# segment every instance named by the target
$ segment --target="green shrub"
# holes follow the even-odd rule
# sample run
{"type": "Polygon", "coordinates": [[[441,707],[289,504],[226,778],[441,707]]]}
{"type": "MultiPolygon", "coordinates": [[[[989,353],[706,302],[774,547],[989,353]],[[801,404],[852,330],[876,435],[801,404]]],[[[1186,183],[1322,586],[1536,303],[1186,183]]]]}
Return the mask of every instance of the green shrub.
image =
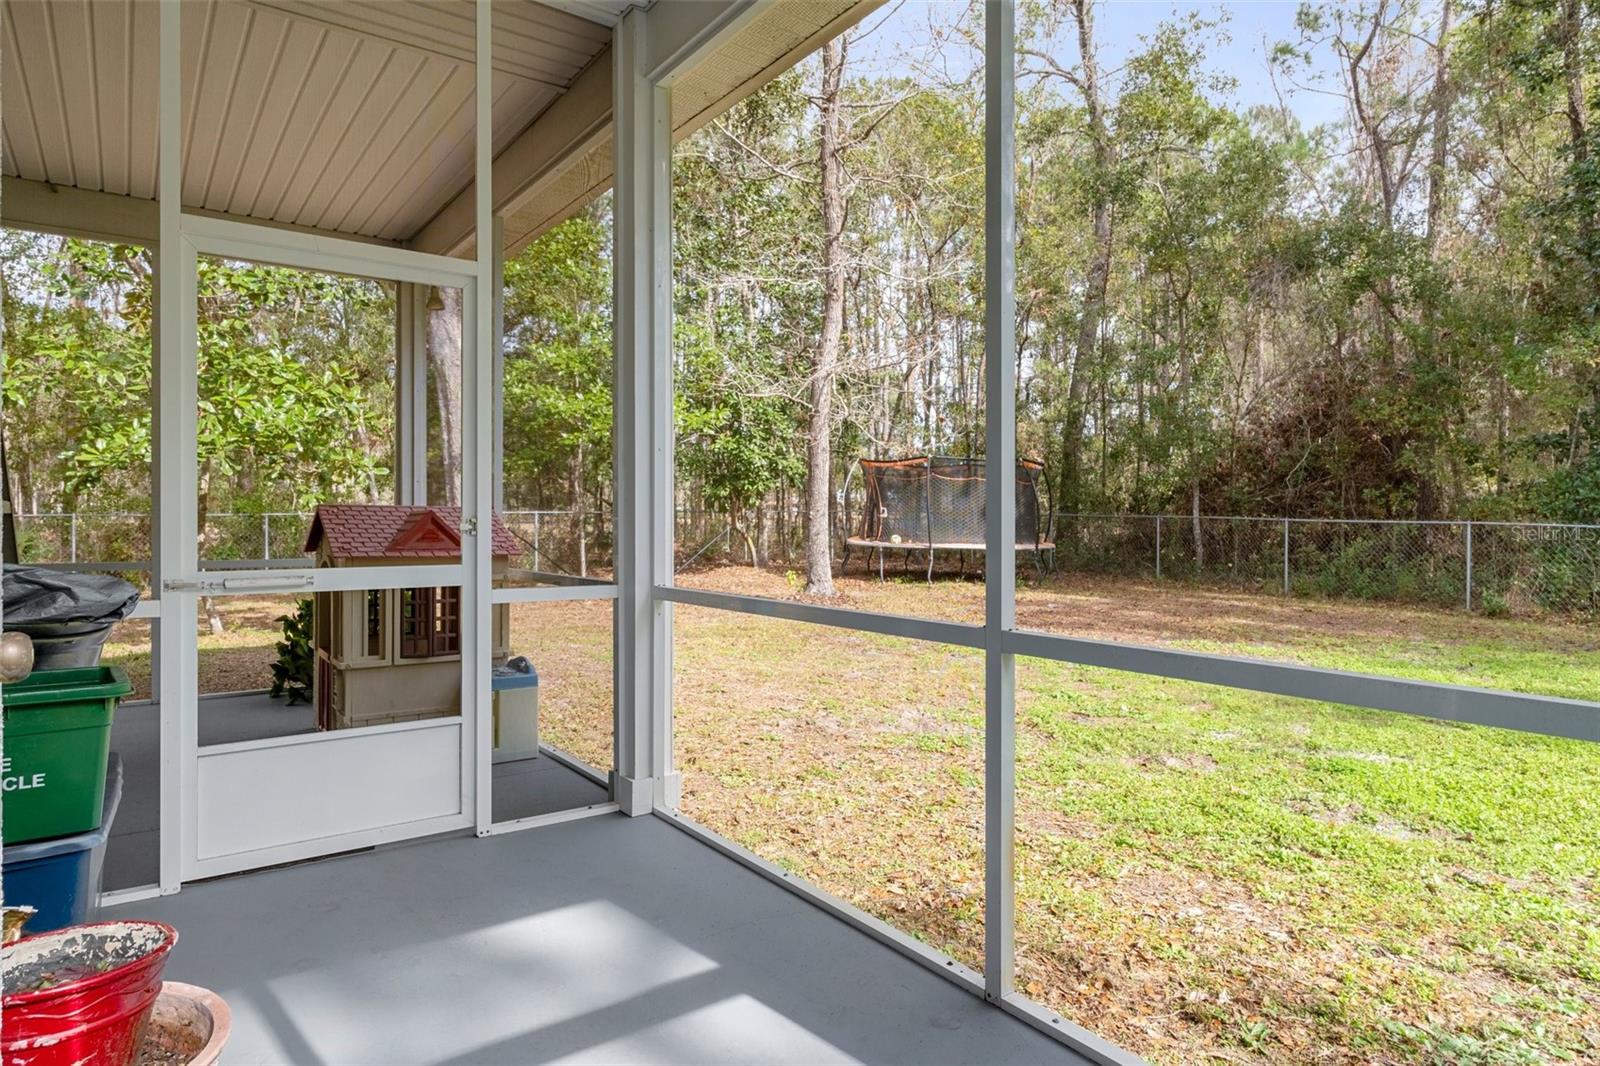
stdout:
{"type": "Polygon", "coordinates": [[[273,697],[287,696],[289,705],[311,701],[315,658],[315,650],[312,642],[313,626],[313,599],[306,598],[298,601],[295,613],[279,616],[283,639],[276,643],[278,659],[272,666],[273,678],[271,693],[273,697]]]}

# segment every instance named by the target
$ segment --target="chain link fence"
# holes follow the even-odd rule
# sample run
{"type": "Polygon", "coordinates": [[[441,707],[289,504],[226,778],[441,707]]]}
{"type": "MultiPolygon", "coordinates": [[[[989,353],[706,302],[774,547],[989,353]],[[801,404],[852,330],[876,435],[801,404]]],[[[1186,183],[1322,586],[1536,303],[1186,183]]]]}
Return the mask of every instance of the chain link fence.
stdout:
{"type": "Polygon", "coordinates": [[[1399,601],[1463,607],[1493,614],[1600,614],[1600,525],[1449,521],[1434,522],[1205,516],[1081,514],[1057,517],[1056,568],[1060,571],[1228,584],[1293,595],[1399,601]]]}
{"type": "MultiPolygon", "coordinates": [[[[118,564],[134,572],[148,569],[152,551],[151,524],[148,513],[16,514],[19,558],[30,562],[72,564],[85,568],[114,569],[118,564]]],[[[610,570],[612,554],[609,512],[514,510],[502,512],[501,517],[523,548],[524,556],[515,564],[531,569],[583,576],[610,570]]],[[[202,522],[200,555],[205,563],[222,567],[302,564],[304,543],[312,516],[311,512],[276,512],[252,513],[210,512],[202,522]]]]}
{"type": "MultiPolygon", "coordinates": [[[[1060,572],[1225,584],[1290,595],[1427,603],[1499,614],[1600,614],[1600,525],[1458,521],[1435,522],[1164,515],[1077,514],[1057,517],[1054,567],[1060,572]]],[[[138,513],[17,514],[19,556],[27,561],[69,563],[136,573],[148,567],[151,540],[149,515],[138,513]]],[[[525,551],[517,565],[536,570],[584,576],[610,572],[612,562],[611,514],[597,511],[507,510],[501,516],[525,551]]],[[[202,539],[205,560],[238,565],[299,561],[310,513],[276,512],[261,514],[208,513],[202,539]]],[[[688,508],[678,511],[676,529],[681,565],[701,559],[749,563],[751,542],[776,566],[802,557],[801,525],[770,526],[761,537],[730,524],[727,513],[688,508]]]]}

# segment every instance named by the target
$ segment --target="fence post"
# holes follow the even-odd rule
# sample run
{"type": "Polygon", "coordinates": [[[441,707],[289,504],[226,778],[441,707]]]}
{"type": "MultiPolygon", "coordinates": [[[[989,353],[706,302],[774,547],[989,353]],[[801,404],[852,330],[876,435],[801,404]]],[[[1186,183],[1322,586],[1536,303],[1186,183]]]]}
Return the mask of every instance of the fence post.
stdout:
{"type": "Polygon", "coordinates": [[[270,514],[264,512],[262,515],[262,540],[263,548],[261,557],[264,561],[272,558],[272,552],[270,540],[270,514]]]}
{"type": "Polygon", "coordinates": [[[69,561],[73,562],[77,562],[78,518],[77,512],[74,511],[70,516],[69,527],[69,561]]]}
{"type": "Polygon", "coordinates": [[[541,567],[540,543],[540,531],[542,512],[536,511],[533,514],[533,544],[534,558],[533,562],[536,570],[541,567]]]}
{"type": "Polygon", "coordinates": [[[1287,517],[1283,519],[1282,532],[1283,578],[1283,592],[1285,596],[1290,595],[1290,521],[1287,517]]]}
{"type": "Polygon", "coordinates": [[[1465,524],[1465,606],[1467,611],[1471,613],[1473,606],[1473,532],[1472,523],[1469,519],[1465,524]]]}
{"type": "Polygon", "coordinates": [[[1155,576],[1158,581],[1162,575],[1162,517],[1158,513],[1155,517],[1155,576]]]}

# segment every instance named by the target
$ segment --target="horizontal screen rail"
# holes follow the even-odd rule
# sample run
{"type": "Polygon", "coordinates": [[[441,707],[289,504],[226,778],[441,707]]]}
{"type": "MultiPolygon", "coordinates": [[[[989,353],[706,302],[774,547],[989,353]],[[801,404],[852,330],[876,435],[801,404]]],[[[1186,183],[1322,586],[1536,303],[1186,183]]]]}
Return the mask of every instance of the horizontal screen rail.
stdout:
{"type": "Polygon", "coordinates": [[[618,596],[618,586],[608,583],[596,584],[494,587],[490,591],[490,601],[496,604],[616,600],[618,596]]]}
{"type": "Polygon", "coordinates": [[[692,589],[676,586],[656,586],[654,593],[657,600],[706,607],[793,621],[810,623],[910,639],[978,649],[985,646],[985,628],[980,625],[931,620],[796,602],[692,589]]]}
{"type": "MultiPolygon", "coordinates": [[[[1062,636],[1025,630],[1003,632],[1001,650],[1011,654],[1337,704],[1600,743],[1600,702],[1350,672],[1285,662],[1062,636]]],[[[658,600],[970,648],[984,648],[984,627],[671,586],[656,586],[655,596],[658,600]]]]}
{"type": "Polygon", "coordinates": [[[1588,741],[1600,741],[1600,703],[1550,696],[1517,693],[1445,683],[1356,673],[1291,663],[1071,637],[1021,630],[1004,633],[1001,648],[1011,654],[1083,665],[1451,721],[1588,741]]]}
{"type": "Polygon", "coordinates": [[[536,582],[547,585],[602,588],[615,586],[615,582],[609,579],[519,568],[511,568],[505,571],[505,575],[508,579],[520,581],[536,582]]]}
{"type": "Polygon", "coordinates": [[[331,567],[294,570],[276,568],[255,570],[202,571],[192,576],[165,579],[162,584],[163,591],[204,595],[255,594],[287,592],[375,591],[385,589],[421,587],[462,587],[472,582],[463,564],[449,563],[359,567],[331,567]]]}

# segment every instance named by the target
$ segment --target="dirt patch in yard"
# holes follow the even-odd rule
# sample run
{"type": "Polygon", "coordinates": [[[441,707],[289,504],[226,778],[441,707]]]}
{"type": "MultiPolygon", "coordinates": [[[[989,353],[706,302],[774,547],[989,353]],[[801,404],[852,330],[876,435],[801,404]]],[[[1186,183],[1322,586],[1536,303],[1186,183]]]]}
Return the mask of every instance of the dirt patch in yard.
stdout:
{"type": "Polygon", "coordinates": [[[1139,755],[1128,760],[1129,764],[1148,771],[1159,770],[1211,773],[1219,766],[1214,758],[1203,753],[1186,753],[1177,755],[1139,755]]]}
{"type": "MultiPolygon", "coordinates": [[[[1405,643],[1428,641],[1526,643],[1559,652],[1600,653],[1600,630],[1577,622],[1494,618],[1478,614],[1406,604],[1290,598],[1247,591],[1161,582],[1065,574],[1018,585],[1017,601],[1018,624],[1023,628],[1092,638],[1156,644],[1205,642],[1291,646],[1330,638],[1344,642],[1355,636],[1405,643]]],[[[684,587],[977,624],[983,623],[984,584],[979,580],[938,577],[931,586],[923,579],[891,575],[889,580],[852,575],[835,578],[836,597],[828,600],[803,594],[803,584],[792,572],[725,566],[681,572],[676,579],[684,587]]]]}

